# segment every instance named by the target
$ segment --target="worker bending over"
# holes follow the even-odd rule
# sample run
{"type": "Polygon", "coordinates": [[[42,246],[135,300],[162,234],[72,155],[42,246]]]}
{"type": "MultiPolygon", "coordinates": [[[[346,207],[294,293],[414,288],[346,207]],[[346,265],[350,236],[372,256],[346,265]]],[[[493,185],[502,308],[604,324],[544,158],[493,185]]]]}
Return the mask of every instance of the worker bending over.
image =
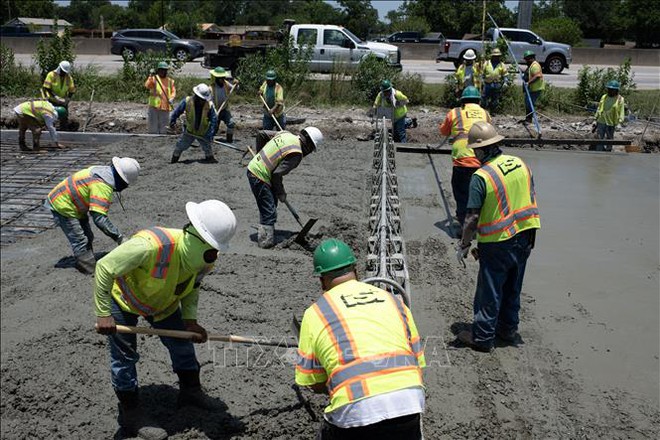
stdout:
{"type": "Polygon", "coordinates": [[[205,154],[204,163],[217,163],[211,145],[216,128],[217,122],[217,116],[215,110],[211,101],[212,97],[211,91],[207,84],[201,83],[193,88],[194,95],[184,98],[172,113],[170,117],[170,128],[174,128],[177,120],[181,114],[185,112],[184,130],[176,145],[171,159],[171,163],[175,163],[179,161],[181,153],[190,147],[190,146],[196,139],[201,146],[205,154]]]}
{"type": "Polygon", "coordinates": [[[277,218],[277,208],[278,200],[285,203],[287,195],[283,185],[282,178],[299,165],[303,157],[316,150],[323,140],[323,136],[320,130],[315,127],[307,127],[297,136],[287,131],[278,132],[250,161],[247,168],[247,177],[258,206],[260,217],[260,223],[258,229],[258,246],[262,248],[271,248],[274,244],[274,228],[277,218]]]}
{"type": "Polygon", "coordinates": [[[407,125],[406,123],[408,98],[399,90],[394,89],[390,80],[383,80],[381,83],[380,92],[376,97],[371,110],[378,115],[378,108],[391,109],[392,113],[392,129],[394,142],[407,143],[407,137],[406,131],[407,125]]]}
{"type": "Polygon", "coordinates": [[[384,290],[358,281],[355,269],[356,259],[351,249],[341,240],[329,239],[322,242],[314,252],[314,274],[319,276],[323,294],[305,313],[301,324],[295,380],[298,385],[310,387],[314,392],[329,394],[330,404],[325,410],[320,440],[346,439],[417,440],[422,438],[420,419],[425,407],[425,396],[421,370],[426,364],[419,335],[412,314],[399,298],[384,290]]]}
{"type": "MultiPolygon", "coordinates": [[[[595,127],[599,139],[613,139],[616,126],[622,124],[625,119],[625,103],[624,98],[619,94],[620,84],[617,80],[612,80],[607,83],[606,87],[607,93],[601,97],[598,108],[595,115],[595,127]]],[[[602,151],[611,151],[611,145],[598,144],[589,150],[602,151]]]]}
{"type": "Polygon", "coordinates": [[[136,365],[139,359],[136,334],[116,334],[116,324],[135,326],[140,315],[156,329],[183,330],[199,334],[191,340],[161,336],[161,342],[168,349],[173,369],[179,379],[178,406],[192,405],[204,409],[212,410],[216,407],[200,387],[200,367],[192,342],[202,343],[207,340],[206,330],[197,323],[197,308],[201,279],[213,269],[219,250],[226,250],[236,228],[236,219],[231,209],[224,203],[216,200],[208,200],[201,203],[188,202],[185,207],[189,223],[182,229],[154,227],[140,231],[99,261],[96,270],[94,294],[97,333],[108,335],[112,386],[119,400],[120,411],[119,422],[126,435],[149,439],[164,439],[168,434],[142,412],[139,400],[139,386],[136,365]]]}
{"type": "Polygon", "coordinates": [[[41,91],[42,98],[46,99],[52,104],[57,107],[61,107],[65,110],[61,115],[59,119],[60,129],[65,128],[68,118],[68,109],[70,100],[75,91],[75,87],[73,79],[71,75],[71,64],[67,61],[61,61],[56,69],[48,73],[43,83],[41,91]]]}
{"type": "Polygon", "coordinates": [[[108,215],[114,192],[119,193],[129,186],[136,183],[140,169],[140,165],[135,159],[114,157],[110,166],[94,166],[77,172],[62,181],[49,193],[44,206],[51,210],[56,225],[62,229],[70,244],[76,261],[76,268],[83,273],[90,274],[94,272],[95,260],[93,249],[94,236],[89,221],[88,213],[97,227],[107,236],[120,245],[124,238],[118,229],[109,219],[108,215]]]}
{"type": "Polygon", "coordinates": [[[223,67],[217,67],[210,72],[212,82],[211,86],[213,101],[218,120],[214,134],[217,134],[221,121],[224,122],[227,128],[226,135],[226,142],[233,143],[233,138],[235,123],[229,110],[229,106],[228,99],[233,90],[238,84],[239,81],[236,79],[232,81],[229,79],[229,75],[223,67]]]}
{"type": "Polygon", "coordinates": [[[66,110],[62,107],[54,107],[48,100],[30,100],[20,104],[13,109],[17,119],[18,125],[18,129],[19,147],[21,151],[30,152],[38,151],[40,148],[40,139],[43,125],[48,129],[52,142],[56,148],[66,148],[58,140],[58,134],[54,124],[60,116],[64,117],[66,110]],[[26,133],[28,129],[32,132],[32,137],[33,149],[28,149],[26,142],[26,133]]]}
{"type": "Polygon", "coordinates": [[[148,103],[148,131],[152,134],[165,134],[167,131],[167,127],[169,120],[169,115],[173,108],[173,103],[176,96],[176,90],[174,80],[168,76],[168,71],[169,67],[167,62],[162,61],[158,63],[156,74],[155,76],[153,69],[144,85],[150,92],[148,103]]]}
{"type": "Polygon", "coordinates": [[[284,93],[283,88],[280,84],[276,82],[277,76],[275,70],[268,70],[265,76],[265,80],[260,87],[258,92],[258,96],[263,98],[267,107],[264,107],[262,126],[262,130],[277,130],[286,128],[286,119],[284,103],[284,93]],[[275,118],[279,124],[279,128],[274,120],[275,118]]]}
{"type": "Polygon", "coordinates": [[[457,256],[460,261],[467,257],[473,237],[477,236],[478,247],[476,255],[480,264],[474,303],[474,319],[471,330],[462,331],[457,336],[459,341],[478,351],[489,352],[493,347],[496,336],[506,343],[517,343],[520,338],[518,333],[520,302],[520,297],[527,260],[534,246],[536,230],[540,228],[540,220],[531,170],[520,158],[502,154],[498,144],[504,139],[488,122],[479,121],[474,124],[468,134],[468,148],[472,148],[483,166],[472,175],[466,219],[461,239],[457,246],[457,256]]]}

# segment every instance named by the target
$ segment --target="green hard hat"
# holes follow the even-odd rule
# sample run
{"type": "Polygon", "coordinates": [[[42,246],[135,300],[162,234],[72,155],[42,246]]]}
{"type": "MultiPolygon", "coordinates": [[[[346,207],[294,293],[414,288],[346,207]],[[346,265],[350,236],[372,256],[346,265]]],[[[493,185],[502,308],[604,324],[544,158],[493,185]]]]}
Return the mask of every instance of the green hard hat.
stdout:
{"type": "Polygon", "coordinates": [[[527,50],[526,52],[525,50],[523,57],[526,58],[531,57],[535,57],[535,53],[531,50],[527,50]]]}
{"type": "Polygon", "coordinates": [[[220,67],[216,67],[216,68],[210,71],[211,76],[214,77],[219,78],[223,78],[228,77],[228,73],[227,72],[224,68],[220,67]]]}
{"type": "Polygon", "coordinates": [[[391,89],[392,87],[391,81],[387,79],[381,82],[381,87],[380,85],[381,91],[385,91],[391,89]]]}
{"type": "Polygon", "coordinates": [[[60,106],[56,106],[54,107],[57,115],[60,120],[67,117],[68,113],[67,109],[64,107],[60,106]]]}
{"type": "Polygon", "coordinates": [[[275,80],[277,79],[277,75],[275,71],[271,69],[266,72],[266,79],[269,80],[275,80]]]}
{"type": "Polygon", "coordinates": [[[460,99],[462,100],[471,99],[481,99],[481,95],[479,91],[476,87],[472,86],[467,86],[463,91],[460,99]]]}
{"type": "Polygon", "coordinates": [[[162,61],[158,63],[157,68],[159,69],[163,69],[168,70],[169,68],[168,62],[162,61]]]}
{"type": "Polygon", "coordinates": [[[615,80],[612,80],[607,83],[606,88],[609,89],[619,90],[620,88],[620,84],[619,82],[615,80]]]}
{"type": "Polygon", "coordinates": [[[315,250],[313,259],[314,263],[314,275],[320,275],[352,265],[357,261],[353,252],[349,246],[344,242],[333,238],[325,240],[319,244],[315,250]]]}

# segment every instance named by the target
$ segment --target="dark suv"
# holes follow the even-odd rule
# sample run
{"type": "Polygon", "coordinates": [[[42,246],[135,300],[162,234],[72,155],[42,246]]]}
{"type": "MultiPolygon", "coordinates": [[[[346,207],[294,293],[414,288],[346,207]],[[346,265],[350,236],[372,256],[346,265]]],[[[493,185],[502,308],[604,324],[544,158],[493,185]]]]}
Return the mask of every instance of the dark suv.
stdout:
{"type": "Polygon", "coordinates": [[[185,40],[181,39],[169,31],[157,29],[128,29],[115,32],[111,39],[111,54],[122,55],[128,59],[132,59],[137,52],[144,52],[150,50],[156,52],[165,52],[169,41],[172,56],[181,61],[190,60],[203,56],[204,52],[204,47],[201,42],[194,40],[185,40]]]}
{"type": "Polygon", "coordinates": [[[401,43],[411,42],[418,43],[425,36],[419,32],[407,32],[398,32],[394,33],[387,37],[387,42],[403,42],[401,43]]]}

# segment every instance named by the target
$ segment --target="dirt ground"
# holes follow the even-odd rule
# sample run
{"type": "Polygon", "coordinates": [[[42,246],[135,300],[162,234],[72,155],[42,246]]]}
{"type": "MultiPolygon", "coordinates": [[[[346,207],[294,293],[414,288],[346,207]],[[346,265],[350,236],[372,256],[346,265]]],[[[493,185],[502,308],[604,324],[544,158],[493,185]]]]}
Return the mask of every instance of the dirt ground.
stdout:
{"type": "MultiPolygon", "coordinates": [[[[536,319],[534,296],[523,295],[524,346],[498,348],[488,356],[452,346],[453,329],[470,320],[477,265],[460,271],[453,259],[452,239],[444,234],[427,235],[404,223],[404,230],[411,228],[406,247],[412,285],[416,287],[412,310],[422,335],[426,336],[426,353],[430,364],[423,375],[427,389],[427,410],[424,416],[425,438],[658,438],[660,419],[657,404],[604,384],[598,392],[586,389],[570,360],[543,337],[543,323],[536,319]]],[[[111,438],[116,435],[116,401],[110,383],[106,340],[93,331],[93,280],[73,269],[68,244],[60,230],[51,230],[36,237],[3,247],[1,265],[1,433],[6,439],[68,439],[111,438]]],[[[183,153],[181,164],[169,165],[173,142],[136,140],[99,148],[101,163],[114,155],[134,156],[143,166],[138,184],[124,192],[125,212],[114,202],[109,215],[127,235],[153,225],[180,227],[186,223],[184,202],[218,198],[233,208],[240,222],[230,250],[219,258],[216,270],[203,281],[198,320],[211,332],[289,338],[291,315],[300,316],[319,294],[319,281],[312,276],[311,251],[289,243],[298,226],[286,210],[280,208],[277,226],[280,244],[271,250],[261,250],[255,244],[258,213],[238,153],[224,149],[217,150],[218,164],[201,164],[202,151],[192,148],[183,153]]],[[[138,367],[144,404],[174,439],[312,439],[318,427],[292,390],[293,377],[292,352],[285,350],[210,343],[196,346],[205,388],[223,409],[213,413],[188,409],[176,411],[177,384],[165,349],[156,338],[138,337],[141,360],[138,367]]],[[[368,214],[373,143],[354,141],[370,125],[360,108],[344,112],[353,122],[340,122],[337,115],[310,109],[306,120],[329,132],[331,140],[317,153],[311,155],[284,180],[290,199],[303,218],[321,218],[313,230],[312,243],[329,236],[341,237],[356,249],[359,261],[364,261],[368,231],[368,214]]],[[[404,209],[441,210],[437,194],[432,198],[406,196],[404,209]]],[[[410,132],[422,142],[439,142],[434,132],[438,113],[426,116],[432,127],[410,132]]],[[[95,250],[99,258],[115,244],[96,230],[95,250]]],[[[326,402],[325,397],[306,394],[319,417],[326,402]]],[[[257,118],[243,119],[241,106],[234,111],[240,126],[257,125],[257,118]]],[[[436,161],[444,176],[449,176],[449,160],[436,161]]],[[[139,106],[126,106],[121,115],[142,111],[139,106]]],[[[248,130],[237,133],[242,142],[249,142],[248,130]]],[[[134,130],[144,129],[144,119],[134,130]]]]}

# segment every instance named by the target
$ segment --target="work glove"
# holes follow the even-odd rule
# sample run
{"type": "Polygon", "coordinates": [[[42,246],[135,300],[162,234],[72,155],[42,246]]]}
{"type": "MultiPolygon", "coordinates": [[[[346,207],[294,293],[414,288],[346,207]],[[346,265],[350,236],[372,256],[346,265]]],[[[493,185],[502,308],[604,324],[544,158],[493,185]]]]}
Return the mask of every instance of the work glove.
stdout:
{"type": "Polygon", "coordinates": [[[455,251],[456,249],[456,257],[459,263],[465,265],[464,259],[468,257],[467,256],[471,247],[469,243],[467,246],[463,246],[462,242],[460,241],[459,241],[456,246],[455,251]]]}
{"type": "Polygon", "coordinates": [[[591,133],[595,133],[597,129],[597,124],[595,121],[592,125],[592,128],[591,133]]]}
{"type": "Polygon", "coordinates": [[[373,107],[369,109],[366,114],[367,116],[373,118],[375,114],[375,107],[374,109],[373,107]]]}
{"type": "Polygon", "coordinates": [[[278,200],[283,203],[285,203],[287,199],[287,194],[285,193],[281,193],[277,195],[278,200]]]}

